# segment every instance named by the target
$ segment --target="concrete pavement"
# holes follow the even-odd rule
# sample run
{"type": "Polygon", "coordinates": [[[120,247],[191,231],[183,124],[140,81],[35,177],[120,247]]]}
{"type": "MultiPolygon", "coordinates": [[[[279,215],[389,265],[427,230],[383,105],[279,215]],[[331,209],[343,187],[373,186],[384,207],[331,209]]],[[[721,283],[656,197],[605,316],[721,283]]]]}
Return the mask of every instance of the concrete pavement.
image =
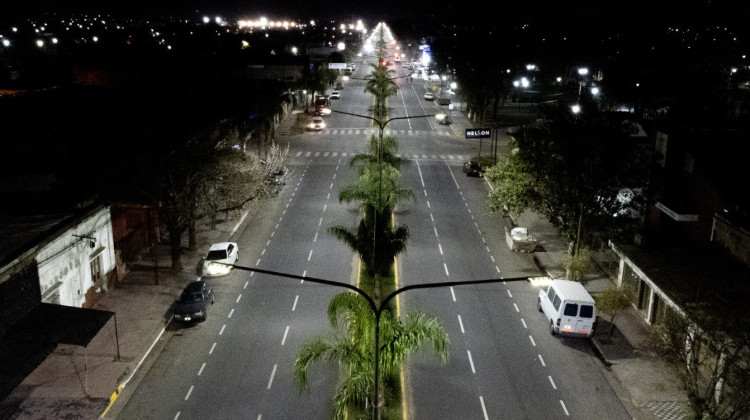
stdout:
{"type": "MultiPolygon", "coordinates": [[[[253,202],[246,212],[228,215],[214,230],[205,225],[198,225],[196,250],[186,250],[182,257],[183,270],[176,272],[171,271],[167,246],[158,246],[156,254],[156,271],[153,258],[131,270],[118,287],[111,288],[99,302],[96,308],[115,312],[116,316],[87,347],[60,346],[0,404],[0,419],[115,418],[169,337],[170,307],[186,283],[196,278],[196,269],[210,243],[227,240],[245,223],[243,214],[262,213],[263,201],[253,202]]],[[[656,355],[649,343],[646,324],[632,306],[615,320],[616,326],[612,341],[605,340],[609,330],[608,324],[601,321],[591,344],[602,361],[602,369],[610,384],[634,419],[657,420],[688,419],[687,399],[678,386],[679,382],[675,372],[656,355]]],[[[564,276],[563,261],[567,251],[567,244],[545,218],[533,213],[524,213],[512,221],[517,225],[527,227],[540,243],[533,256],[543,274],[558,278],[564,276]]],[[[614,286],[603,270],[598,269],[586,277],[586,288],[594,295],[614,286]]],[[[454,134],[462,137],[464,128],[474,127],[459,109],[452,112],[454,134]]],[[[283,134],[290,133],[297,116],[291,115],[283,120],[277,132],[283,134]]]]}

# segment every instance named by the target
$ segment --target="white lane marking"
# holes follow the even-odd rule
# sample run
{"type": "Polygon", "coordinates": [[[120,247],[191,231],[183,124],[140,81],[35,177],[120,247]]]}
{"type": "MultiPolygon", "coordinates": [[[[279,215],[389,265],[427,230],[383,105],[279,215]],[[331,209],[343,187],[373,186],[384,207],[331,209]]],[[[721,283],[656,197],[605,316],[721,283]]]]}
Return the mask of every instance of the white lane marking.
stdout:
{"type": "Polygon", "coordinates": [[[560,403],[564,411],[566,416],[569,416],[569,413],[563,401],[564,400],[560,400],[560,403]]]}
{"type": "Polygon", "coordinates": [[[432,222],[434,222],[434,218],[432,213],[430,213],[430,217],[432,222]]]}
{"type": "Polygon", "coordinates": [[[507,293],[511,299],[513,297],[511,292],[508,288],[507,293]]]}
{"type": "Polygon", "coordinates": [[[422,174],[420,164],[419,166],[419,161],[416,161],[419,175],[421,181],[421,185],[424,187],[425,186],[422,174]]]}
{"type": "Polygon", "coordinates": [[[427,197],[427,193],[426,189],[423,189],[423,193],[425,197],[427,197]]]}
{"type": "MultiPolygon", "coordinates": [[[[498,266],[495,266],[497,272],[500,273],[500,270],[498,266]]],[[[505,282],[504,283],[505,285],[505,282]]]]}
{"type": "Polygon", "coordinates": [[[474,366],[472,357],[470,351],[467,350],[467,353],[471,368],[472,372],[473,373],[475,374],[476,373],[475,368],[474,366]]]}
{"type": "Polygon", "coordinates": [[[488,249],[490,248],[486,246],[486,251],[489,253],[491,253],[490,249],[488,249]]]}
{"type": "Polygon", "coordinates": [[[206,365],[206,363],[204,362],[199,370],[198,375],[198,376],[202,376],[201,375],[206,365]]]}
{"type": "Polygon", "coordinates": [[[222,335],[225,329],[226,325],[225,323],[221,328],[220,333],[219,331],[219,335],[222,335]]]}
{"type": "Polygon", "coordinates": [[[317,231],[314,236],[314,238],[313,242],[316,242],[317,241],[318,233],[317,231]]]}
{"type": "Polygon", "coordinates": [[[278,229],[279,225],[278,222],[275,226],[274,230],[278,229]]]}
{"type": "Polygon", "coordinates": [[[447,266],[447,264],[446,263],[442,263],[444,264],[444,268],[446,275],[446,276],[450,276],[447,266]]]}
{"type": "Polygon", "coordinates": [[[557,388],[554,382],[552,377],[548,375],[548,378],[553,388],[553,389],[557,390],[557,388]]]}
{"type": "Polygon", "coordinates": [[[186,395],[185,396],[184,400],[187,401],[189,398],[194,388],[194,384],[193,386],[192,384],[186,395]]]}
{"type": "Polygon", "coordinates": [[[486,242],[485,238],[482,237],[481,239],[484,244],[486,244],[486,242]]]}
{"type": "Polygon", "coordinates": [[[520,312],[520,311],[516,303],[513,303],[514,309],[515,307],[516,312],[520,312]]]}
{"type": "Polygon", "coordinates": [[[434,233],[436,237],[438,237],[438,233],[436,227],[433,227],[434,233]]]}
{"type": "Polygon", "coordinates": [[[218,343],[214,342],[209,352],[209,355],[212,354],[217,344],[218,343]]]}
{"type": "Polygon", "coordinates": [[[283,216],[282,216],[279,218],[279,222],[281,222],[283,220],[283,216]]]}
{"type": "Polygon", "coordinates": [[[267,247],[270,243],[270,239],[269,239],[266,244],[267,247]]]}
{"type": "Polygon", "coordinates": [[[173,420],[178,420],[180,416],[181,412],[179,411],[178,411],[175,416],[173,420]]]}
{"type": "Polygon", "coordinates": [[[333,178],[335,181],[336,175],[336,173],[333,174],[333,178]]]}
{"type": "Polygon", "coordinates": [[[325,199],[329,200],[330,198],[330,193],[331,195],[330,191],[327,195],[327,198],[325,199]]]}
{"type": "Polygon", "coordinates": [[[532,336],[530,335],[529,334],[529,338],[533,346],[536,347],[536,344],[532,336]]]}
{"type": "Polygon", "coordinates": [[[276,372],[277,366],[277,364],[274,364],[274,365],[267,387],[268,390],[270,390],[272,385],[273,380],[276,372]]]}
{"type": "Polygon", "coordinates": [[[464,327],[462,321],[462,319],[460,315],[458,315],[458,321],[460,325],[460,329],[463,335],[464,332],[465,333],[464,327]]]}
{"type": "Polygon", "coordinates": [[[259,414],[256,420],[261,420],[262,418],[262,414],[263,413],[259,414]]]}
{"type": "Polygon", "coordinates": [[[483,397],[481,396],[479,396],[480,402],[485,420],[489,420],[489,419],[486,408],[484,402],[483,397]]]}
{"type": "Polygon", "coordinates": [[[491,260],[494,264],[495,260],[494,258],[491,254],[490,256],[491,260]]]}
{"type": "Polygon", "coordinates": [[[299,296],[298,294],[295,298],[292,309],[292,311],[295,311],[297,303],[298,303],[299,296]]]}
{"type": "Polygon", "coordinates": [[[524,328],[527,329],[528,329],[527,324],[526,324],[524,319],[522,318],[521,317],[521,321],[522,323],[524,328]]]}
{"type": "Polygon", "coordinates": [[[233,314],[234,310],[234,309],[235,308],[231,309],[228,315],[228,318],[231,318],[233,314]]]}
{"type": "Polygon", "coordinates": [[[322,224],[323,217],[322,219],[322,216],[319,220],[319,222],[318,226],[321,226],[322,224]]]}
{"type": "Polygon", "coordinates": [[[323,212],[325,212],[327,208],[327,204],[324,204],[323,212]]]}
{"type": "Polygon", "coordinates": [[[453,287],[453,286],[450,286],[451,296],[452,294],[452,299],[455,303],[456,299],[455,293],[453,287]]]}
{"type": "MultiPolygon", "coordinates": [[[[304,270],[302,276],[302,277],[306,277],[306,270],[304,270]]],[[[304,281],[304,279],[301,279],[300,281],[301,285],[304,281]]]]}
{"type": "Polygon", "coordinates": [[[425,201],[427,202],[427,207],[430,208],[431,208],[431,206],[429,200],[425,201]]]}
{"type": "Polygon", "coordinates": [[[310,261],[311,260],[311,256],[313,252],[313,250],[311,249],[308,256],[307,261],[310,261]]]}
{"type": "Polygon", "coordinates": [[[281,345],[284,346],[285,342],[286,339],[289,331],[289,327],[287,324],[281,343],[281,345]]]}
{"type": "Polygon", "coordinates": [[[546,367],[546,365],[543,359],[541,354],[538,354],[538,357],[543,367],[546,367]]]}
{"type": "Polygon", "coordinates": [[[242,294],[239,294],[236,300],[236,302],[237,304],[240,300],[242,296],[242,294]]]}
{"type": "Polygon", "coordinates": [[[332,189],[334,184],[332,183],[331,182],[329,189],[332,189]]]}
{"type": "Polygon", "coordinates": [[[443,255],[443,252],[441,244],[438,244],[439,248],[439,251],[440,255],[443,255]]]}
{"type": "Polygon", "coordinates": [[[275,235],[275,231],[272,231],[271,235],[269,236],[273,237],[275,235]]]}
{"type": "Polygon", "coordinates": [[[260,263],[261,259],[259,258],[256,262],[256,266],[258,266],[260,263]]]}
{"type": "Polygon", "coordinates": [[[265,247],[262,251],[261,255],[262,257],[265,253],[266,251],[265,247]]]}
{"type": "MultiPolygon", "coordinates": [[[[453,179],[456,186],[459,191],[461,190],[460,186],[456,179],[447,162],[445,160],[444,162],[445,164],[447,168],[448,168],[452,178],[453,179]]],[[[452,156],[451,159],[452,160],[453,160],[452,156]]]]}
{"type": "Polygon", "coordinates": [[[249,281],[246,281],[246,282],[243,287],[243,289],[246,289],[247,285],[248,287],[249,281]]]}

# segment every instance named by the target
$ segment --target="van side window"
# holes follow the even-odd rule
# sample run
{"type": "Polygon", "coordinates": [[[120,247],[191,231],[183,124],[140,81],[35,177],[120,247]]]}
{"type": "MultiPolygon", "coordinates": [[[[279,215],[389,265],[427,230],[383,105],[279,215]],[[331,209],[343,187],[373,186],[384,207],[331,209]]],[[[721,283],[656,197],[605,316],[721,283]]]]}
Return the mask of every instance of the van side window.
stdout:
{"type": "Polygon", "coordinates": [[[554,307],[556,311],[559,310],[561,303],[561,298],[560,300],[559,296],[554,296],[554,300],[552,302],[554,307]]]}
{"type": "Polygon", "coordinates": [[[551,301],[549,302],[553,302],[556,294],[554,288],[551,286],[550,286],[547,293],[548,299],[551,301]]]}
{"type": "Polygon", "coordinates": [[[593,314],[593,306],[589,305],[581,305],[580,313],[580,317],[583,318],[592,318],[593,314]]]}
{"type": "Polygon", "coordinates": [[[564,314],[566,316],[577,316],[578,310],[578,305],[574,303],[569,303],[565,305],[564,314]]]}

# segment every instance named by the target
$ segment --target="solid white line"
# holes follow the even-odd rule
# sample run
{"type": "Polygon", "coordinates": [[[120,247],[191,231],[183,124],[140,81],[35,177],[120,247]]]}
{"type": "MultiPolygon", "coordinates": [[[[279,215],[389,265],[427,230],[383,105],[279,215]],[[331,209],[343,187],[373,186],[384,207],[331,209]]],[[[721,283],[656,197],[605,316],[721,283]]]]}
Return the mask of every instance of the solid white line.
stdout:
{"type": "Polygon", "coordinates": [[[446,275],[446,276],[450,276],[447,266],[446,262],[445,264],[444,262],[444,267],[446,275]]]}
{"type": "Polygon", "coordinates": [[[510,290],[507,290],[507,293],[511,299],[513,297],[510,290]]]}
{"type": "Polygon", "coordinates": [[[296,306],[298,302],[299,296],[298,294],[295,298],[292,309],[292,311],[295,311],[296,306]]]}
{"type": "Polygon", "coordinates": [[[236,300],[236,302],[237,304],[240,300],[242,296],[242,294],[239,294],[236,300]]]}
{"type": "Polygon", "coordinates": [[[529,334],[529,338],[533,346],[536,347],[536,344],[532,336],[530,335],[529,334]]]}
{"type": "Polygon", "coordinates": [[[275,364],[272,371],[267,387],[268,390],[272,389],[271,388],[272,382],[277,368],[277,364],[275,364]]]}
{"type": "Polygon", "coordinates": [[[455,302],[456,301],[456,297],[454,291],[453,286],[450,286],[450,289],[453,301],[455,302]]]}
{"type": "Polygon", "coordinates": [[[528,329],[527,324],[526,324],[524,319],[522,318],[521,317],[521,321],[525,329],[528,329]]]}
{"type": "Polygon", "coordinates": [[[480,402],[485,420],[489,420],[486,408],[482,396],[479,396],[480,402]]]}
{"type": "Polygon", "coordinates": [[[237,231],[239,227],[242,223],[248,214],[250,212],[244,212],[239,220],[230,233],[230,237],[231,236],[237,231]]]}
{"type": "Polygon", "coordinates": [[[465,333],[464,327],[462,321],[462,319],[460,315],[458,315],[458,321],[460,325],[460,329],[463,335],[464,332],[465,333]]]}
{"type": "Polygon", "coordinates": [[[520,312],[520,311],[516,303],[513,303],[514,309],[515,307],[516,312],[520,312]]]}
{"type": "Polygon", "coordinates": [[[218,343],[214,342],[209,352],[209,355],[212,354],[217,344],[218,343]]]}
{"type": "Polygon", "coordinates": [[[543,359],[541,354],[538,354],[538,357],[543,367],[546,367],[546,365],[543,359]]]}
{"type": "Polygon", "coordinates": [[[560,400],[560,403],[564,411],[566,416],[569,416],[569,413],[563,401],[564,400],[560,400]]]}
{"type": "Polygon", "coordinates": [[[289,331],[289,326],[287,325],[282,339],[281,344],[283,346],[287,337],[287,335],[289,331]]]}
{"type": "Polygon", "coordinates": [[[548,375],[548,378],[553,388],[554,389],[556,390],[557,389],[555,384],[551,376],[548,375]]]}
{"type": "Polygon", "coordinates": [[[221,329],[219,333],[219,335],[222,335],[225,329],[226,325],[227,324],[224,324],[221,329]]]}
{"type": "Polygon", "coordinates": [[[473,363],[473,359],[472,359],[470,351],[467,350],[468,357],[470,364],[472,372],[472,373],[476,373],[475,368],[473,363]]]}
{"type": "Polygon", "coordinates": [[[202,376],[201,375],[206,365],[206,363],[204,362],[199,370],[198,375],[198,376],[202,376]]]}
{"type": "Polygon", "coordinates": [[[184,400],[187,401],[189,398],[194,388],[194,387],[192,384],[189,390],[185,396],[184,400]]]}

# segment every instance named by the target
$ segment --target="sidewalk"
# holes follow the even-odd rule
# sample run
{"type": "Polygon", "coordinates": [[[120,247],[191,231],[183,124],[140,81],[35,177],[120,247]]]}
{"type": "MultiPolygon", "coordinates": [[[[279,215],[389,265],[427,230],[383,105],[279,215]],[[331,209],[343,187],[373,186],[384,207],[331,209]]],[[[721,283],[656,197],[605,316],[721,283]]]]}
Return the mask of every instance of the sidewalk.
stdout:
{"type": "Polygon", "coordinates": [[[117,287],[110,288],[94,308],[114,312],[115,316],[85,348],[79,346],[59,345],[0,405],[0,419],[92,419],[100,417],[107,409],[105,418],[114,418],[155,358],[147,356],[158,354],[171,333],[168,329],[171,318],[169,308],[188,282],[196,279],[198,266],[211,243],[227,240],[238,225],[239,214],[220,221],[215,230],[199,223],[196,250],[185,250],[182,256],[183,269],[178,272],[171,271],[171,260],[168,245],[157,246],[157,263],[158,270],[154,270],[153,260],[134,265],[117,287]]]}
{"type": "MultiPolygon", "coordinates": [[[[157,252],[158,271],[154,271],[153,262],[147,261],[130,271],[118,287],[111,288],[95,308],[116,312],[116,321],[111,321],[87,347],[60,346],[0,404],[0,418],[25,419],[96,418],[105,413],[105,418],[116,418],[128,398],[169,338],[169,308],[186,283],[196,278],[196,268],[211,243],[229,239],[244,219],[237,213],[220,222],[214,231],[203,225],[198,226],[196,249],[182,254],[183,270],[176,273],[170,270],[169,249],[162,245],[157,252]]],[[[678,386],[678,378],[668,365],[657,357],[649,344],[645,322],[632,306],[615,320],[616,328],[611,342],[603,342],[609,332],[609,325],[601,320],[592,344],[595,352],[601,356],[603,373],[634,419],[653,420],[688,419],[687,399],[678,386]]],[[[533,255],[541,271],[557,279],[564,276],[563,262],[568,246],[546,219],[531,213],[524,213],[515,220],[516,225],[527,227],[541,245],[533,255]]],[[[615,286],[601,269],[587,277],[586,287],[593,295],[615,286]]],[[[462,112],[455,110],[452,115],[457,136],[463,136],[463,129],[473,127],[462,112]]],[[[292,114],[283,120],[277,132],[282,134],[289,133],[297,115],[292,114]]]]}

